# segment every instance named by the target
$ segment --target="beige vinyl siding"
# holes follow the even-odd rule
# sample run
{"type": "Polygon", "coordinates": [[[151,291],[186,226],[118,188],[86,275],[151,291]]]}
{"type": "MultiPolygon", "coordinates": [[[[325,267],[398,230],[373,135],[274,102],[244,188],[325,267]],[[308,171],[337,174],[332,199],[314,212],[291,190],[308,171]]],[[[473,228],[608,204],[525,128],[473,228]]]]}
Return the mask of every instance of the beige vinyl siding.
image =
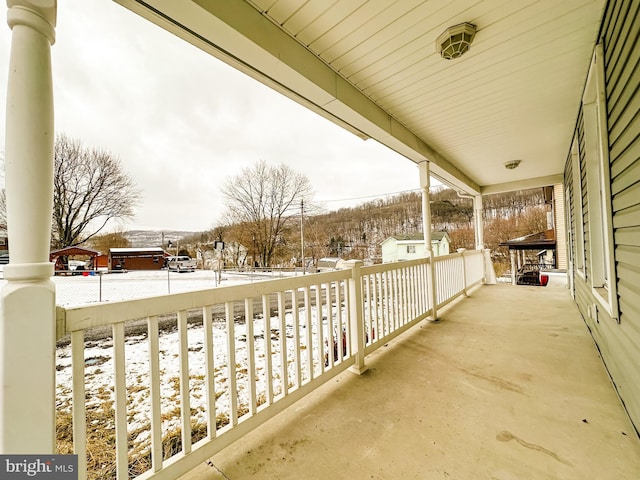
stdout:
{"type": "Polygon", "coordinates": [[[604,48],[605,85],[610,176],[615,270],[615,278],[618,300],[618,309],[613,318],[598,306],[590,280],[589,264],[592,253],[589,238],[588,203],[587,186],[586,165],[584,153],[584,118],[581,109],[577,121],[576,136],[580,150],[580,173],[582,193],[580,198],[570,182],[573,174],[570,156],[565,169],[565,183],[570,205],[568,224],[573,238],[582,221],[584,231],[586,279],[573,273],[576,303],[596,342],[618,392],[636,428],[640,432],[640,2],[619,0],[611,0],[606,8],[601,29],[601,38],[604,48]],[[575,207],[577,201],[582,201],[583,215],[580,219],[575,207]]]}
{"type": "Polygon", "coordinates": [[[631,334],[638,335],[640,320],[636,305],[640,304],[640,280],[638,268],[640,264],[640,46],[640,2],[625,2],[618,1],[608,7],[612,13],[604,21],[605,68],[607,79],[606,87],[611,171],[611,184],[615,253],[618,283],[624,289],[620,293],[620,324],[629,323],[634,324],[631,334]]]}

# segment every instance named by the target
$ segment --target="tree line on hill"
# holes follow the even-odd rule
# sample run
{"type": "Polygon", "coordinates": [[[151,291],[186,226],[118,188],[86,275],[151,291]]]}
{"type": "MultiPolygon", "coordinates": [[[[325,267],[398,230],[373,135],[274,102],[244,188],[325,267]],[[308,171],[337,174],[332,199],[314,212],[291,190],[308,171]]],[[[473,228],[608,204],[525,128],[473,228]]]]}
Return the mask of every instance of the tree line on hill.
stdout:
{"type": "MultiPolygon", "coordinates": [[[[225,241],[224,262],[229,267],[245,266],[266,267],[301,267],[302,243],[304,238],[305,267],[313,267],[322,257],[339,257],[345,259],[360,259],[370,263],[381,262],[381,242],[391,236],[417,234],[422,232],[422,201],[420,192],[409,192],[364,203],[358,206],[301,217],[299,210],[280,232],[274,244],[269,263],[265,263],[249,223],[243,222],[225,224],[183,239],[181,244],[193,255],[211,250],[215,241],[225,241]]],[[[506,247],[499,247],[500,243],[509,239],[546,230],[547,219],[542,188],[486,196],[483,200],[484,237],[485,247],[490,249],[497,266],[498,273],[507,268],[508,257],[506,247]]],[[[451,241],[450,248],[452,252],[460,248],[475,249],[475,236],[473,228],[473,205],[471,199],[458,196],[455,191],[444,187],[435,187],[431,192],[432,231],[447,231],[451,241]]]]}
{"type": "MultiPolygon", "coordinates": [[[[345,259],[360,259],[369,263],[381,262],[381,242],[390,236],[422,234],[422,201],[420,192],[408,192],[364,203],[358,206],[302,216],[299,210],[279,233],[278,238],[274,241],[269,263],[265,263],[251,224],[244,222],[224,224],[180,239],[180,254],[200,259],[202,268],[218,268],[220,257],[227,268],[261,267],[266,268],[301,268],[302,242],[304,237],[305,268],[313,268],[319,259],[325,257],[339,257],[345,259]],[[220,253],[214,250],[215,242],[225,242],[225,250],[220,253]]],[[[491,252],[498,276],[508,269],[508,250],[498,244],[509,239],[546,230],[547,226],[546,210],[542,188],[484,196],[483,201],[484,243],[491,252]]],[[[455,252],[458,248],[475,249],[472,199],[457,196],[455,191],[445,187],[435,187],[430,193],[433,231],[446,231],[451,239],[450,251],[455,252]]],[[[132,246],[123,232],[95,236],[87,246],[106,252],[109,248],[132,246]]]]}

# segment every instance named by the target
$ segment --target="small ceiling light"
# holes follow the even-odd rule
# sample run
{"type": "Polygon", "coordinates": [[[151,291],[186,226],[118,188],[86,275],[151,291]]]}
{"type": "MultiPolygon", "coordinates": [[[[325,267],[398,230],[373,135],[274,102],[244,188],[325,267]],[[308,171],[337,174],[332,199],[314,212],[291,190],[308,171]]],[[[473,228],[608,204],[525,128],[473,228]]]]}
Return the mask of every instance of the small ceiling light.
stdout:
{"type": "Polygon", "coordinates": [[[521,161],[522,160],[513,160],[511,161],[505,162],[504,166],[505,166],[506,169],[511,170],[515,169],[516,168],[520,165],[521,161]]]}
{"type": "Polygon", "coordinates": [[[469,50],[470,45],[474,38],[476,31],[476,26],[470,23],[463,23],[450,27],[436,39],[436,48],[443,58],[448,60],[458,58],[469,50]]]}

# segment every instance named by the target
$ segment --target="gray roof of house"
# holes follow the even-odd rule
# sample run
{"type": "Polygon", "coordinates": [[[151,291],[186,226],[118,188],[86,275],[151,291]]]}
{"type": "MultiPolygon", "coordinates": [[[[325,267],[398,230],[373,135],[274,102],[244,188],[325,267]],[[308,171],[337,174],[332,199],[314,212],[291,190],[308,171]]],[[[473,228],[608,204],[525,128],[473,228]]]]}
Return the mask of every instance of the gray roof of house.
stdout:
{"type": "MultiPolygon", "coordinates": [[[[416,241],[424,239],[424,235],[422,232],[403,235],[393,235],[388,238],[393,238],[399,241],[416,241]]],[[[449,239],[448,233],[444,231],[432,231],[431,234],[432,241],[441,241],[445,236],[449,239]]]]}

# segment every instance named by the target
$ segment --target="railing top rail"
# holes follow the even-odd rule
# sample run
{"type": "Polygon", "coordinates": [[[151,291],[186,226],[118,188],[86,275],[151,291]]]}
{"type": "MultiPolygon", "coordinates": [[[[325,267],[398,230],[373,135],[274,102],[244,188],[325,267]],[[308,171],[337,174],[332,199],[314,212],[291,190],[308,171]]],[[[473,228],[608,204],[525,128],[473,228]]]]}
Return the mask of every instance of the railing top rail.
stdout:
{"type": "Polygon", "coordinates": [[[464,251],[451,253],[447,255],[438,256],[434,257],[435,261],[435,262],[442,261],[452,258],[463,256],[467,257],[470,256],[478,255],[482,255],[482,250],[462,250],[464,251]]]}
{"type": "Polygon", "coordinates": [[[333,271],[238,285],[227,286],[168,295],[160,295],[137,299],[69,307],[58,307],[58,321],[64,323],[64,333],[123,322],[185,310],[197,309],[209,305],[220,304],[231,301],[240,301],[246,298],[253,298],[273,293],[298,289],[347,279],[351,277],[351,269],[333,271]]]}
{"type": "Polygon", "coordinates": [[[429,263],[429,257],[395,262],[391,262],[368,266],[361,267],[361,274],[366,275],[388,271],[420,265],[427,264],[429,263]]]}

